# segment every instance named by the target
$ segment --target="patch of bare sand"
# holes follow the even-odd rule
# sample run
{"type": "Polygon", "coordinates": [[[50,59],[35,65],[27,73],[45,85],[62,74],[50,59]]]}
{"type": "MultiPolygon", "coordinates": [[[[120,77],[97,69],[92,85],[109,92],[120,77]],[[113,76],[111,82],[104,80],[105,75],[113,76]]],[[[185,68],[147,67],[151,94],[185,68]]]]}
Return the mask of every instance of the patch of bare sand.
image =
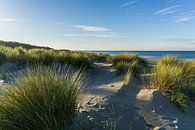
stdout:
{"type": "Polygon", "coordinates": [[[143,88],[137,95],[136,98],[136,106],[141,109],[139,110],[138,111],[139,115],[142,116],[147,123],[148,124],[150,124],[150,128],[157,129],[175,130],[175,129],[182,130],[194,130],[195,128],[195,112],[187,106],[186,111],[187,112],[183,112],[181,111],[172,103],[165,97],[161,95],[158,91],[150,89],[143,88]]]}

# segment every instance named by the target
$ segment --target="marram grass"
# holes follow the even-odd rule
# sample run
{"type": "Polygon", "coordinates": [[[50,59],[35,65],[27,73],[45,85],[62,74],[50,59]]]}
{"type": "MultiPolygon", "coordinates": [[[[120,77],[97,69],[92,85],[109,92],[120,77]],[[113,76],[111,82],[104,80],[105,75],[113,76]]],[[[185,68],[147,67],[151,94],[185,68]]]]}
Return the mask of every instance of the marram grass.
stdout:
{"type": "Polygon", "coordinates": [[[55,63],[64,64],[70,64],[76,67],[81,68],[79,67],[91,68],[91,62],[87,56],[83,53],[67,51],[62,50],[44,49],[32,49],[28,50],[21,47],[17,47],[13,48],[10,47],[0,46],[0,64],[4,63],[5,62],[11,62],[21,66],[38,64],[49,65],[55,62],[55,63]]]}
{"type": "Polygon", "coordinates": [[[73,71],[67,67],[57,65],[52,67],[39,66],[33,69],[32,68],[27,71],[27,73],[18,78],[15,83],[13,83],[5,93],[1,95],[0,100],[0,129],[3,130],[63,130],[67,129],[68,125],[72,123],[74,119],[77,112],[77,106],[79,101],[80,95],[80,90],[84,85],[83,75],[83,71],[73,71]]]}
{"type": "Polygon", "coordinates": [[[139,60],[141,58],[137,55],[132,53],[122,53],[116,56],[113,56],[110,61],[111,62],[115,65],[121,62],[130,62],[135,60],[139,60]]]}
{"type": "Polygon", "coordinates": [[[134,77],[139,78],[142,73],[143,73],[146,68],[148,63],[147,62],[145,59],[141,58],[137,55],[135,54],[123,53],[121,54],[120,54],[116,56],[112,57],[111,63],[112,62],[116,67],[116,74],[119,75],[124,75],[124,84],[126,87],[129,83],[131,78],[134,77]]]}
{"type": "Polygon", "coordinates": [[[134,54],[120,54],[119,56],[115,56],[113,60],[113,64],[116,64],[116,74],[119,75],[124,74],[122,75],[130,74],[132,78],[133,77],[139,77],[140,75],[144,70],[147,66],[147,61],[145,59],[141,58],[138,56],[134,54]]]}
{"type": "Polygon", "coordinates": [[[164,56],[166,57],[161,58],[155,67],[153,73],[154,75],[152,79],[153,86],[155,87],[162,92],[162,93],[171,98],[171,101],[175,102],[180,108],[184,108],[186,100],[195,93],[191,91],[191,92],[188,90],[195,90],[195,62],[191,61],[181,61],[175,57],[168,56],[164,56]]]}

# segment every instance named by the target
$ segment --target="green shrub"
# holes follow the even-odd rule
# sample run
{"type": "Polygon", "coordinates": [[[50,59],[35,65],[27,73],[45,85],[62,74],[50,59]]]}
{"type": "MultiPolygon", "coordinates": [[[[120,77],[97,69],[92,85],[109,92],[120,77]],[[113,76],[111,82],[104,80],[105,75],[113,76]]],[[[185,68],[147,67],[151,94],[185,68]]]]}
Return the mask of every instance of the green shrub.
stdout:
{"type": "Polygon", "coordinates": [[[32,130],[64,130],[70,124],[71,124],[75,117],[77,110],[77,105],[80,97],[80,92],[81,86],[82,88],[84,84],[83,77],[83,72],[79,71],[73,72],[67,67],[60,66],[56,65],[58,66],[50,67],[38,66],[37,68],[28,70],[26,74],[21,75],[8,89],[5,94],[1,95],[0,100],[0,129],[5,130],[27,130],[25,129],[32,130]]]}

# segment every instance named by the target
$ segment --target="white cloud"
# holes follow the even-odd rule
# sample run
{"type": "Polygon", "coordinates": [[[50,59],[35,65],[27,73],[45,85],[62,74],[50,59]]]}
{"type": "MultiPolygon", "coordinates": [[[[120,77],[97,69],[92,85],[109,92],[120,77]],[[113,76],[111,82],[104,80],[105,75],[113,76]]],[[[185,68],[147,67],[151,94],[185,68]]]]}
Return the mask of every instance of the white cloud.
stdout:
{"type": "Polygon", "coordinates": [[[68,37],[93,37],[96,38],[94,37],[103,38],[124,38],[128,36],[126,36],[121,34],[110,32],[109,33],[99,34],[74,34],[66,33],[61,36],[68,37]]]}
{"type": "Polygon", "coordinates": [[[65,22],[56,22],[57,25],[67,25],[67,23],[65,22]]]}
{"type": "Polygon", "coordinates": [[[89,32],[87,33],[66,33],[62,35],[65,37],[87,37],[96,38],[94,37],[99,38],[123,38],[128,37],[123,34],[115,32],[113,32],[110,30],[104,27],[97,26],[81,25],[71,25],[68,27],[72,27],[77,28],[86,32],[89,32]]]}
{"type": "Polygon", "coordinates": [[[138,0],[130,0],[130,1],[119,6],[119,8],[127,7],[128,6],[132,5],[138,2],[138,0]]]}
{"type": "Polygon", "coordinates": [[[156,15],[163,15],[172,14],[177,12],[181,10],[178,9],[182,6],[180,5],[177,5],[173,6],[161,9],[155,12],[156,15]]]}
{"type": "Polygon", "coordinates": [[[177,19],[173,22],[177,22],[176,23],[189,21],[193,19],[193,15],[192,14],[188,14],[186,15],[176,16],[175,19],[177,19]]]}
{"type": "Polygon", "coordinates": [[[74,27],[78,28],[84,31],[95,32],[105,32],[109,31],[107,28],[95,26],[79,25],[74,25],[74,27]]]}
{"type": "Polygon", "coordinates": [[[15,22],[16,20],[17,19],[9,18],[0,18],[0,21],[7,22],[15,22]]]}
{"type": "Polygon", "coordinates": [[[191,38],[169,38],[165,39],[157,39],[157,40],[165,42],[169,42],[180,43],[191,44],[195,44],[195,39],[191,38]]]}

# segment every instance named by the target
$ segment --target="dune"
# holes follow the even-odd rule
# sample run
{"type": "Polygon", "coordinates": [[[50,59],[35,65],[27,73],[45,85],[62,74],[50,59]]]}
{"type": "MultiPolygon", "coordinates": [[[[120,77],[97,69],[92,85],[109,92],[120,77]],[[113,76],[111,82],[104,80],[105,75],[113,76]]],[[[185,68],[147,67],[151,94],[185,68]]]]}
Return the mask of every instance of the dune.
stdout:
{"type": "Polygon", "coordinates": [[[136,130],[149,129],[161,130],[159,129],[172,130],[176,129],[181,130],[192,130],[195,126],[195,112],[188,107],[186,112],[180,111],[170,100],[163,96],[156,90],[147,88],[144,83],[145,82],[142,78],[140,79],[132,79],[130,85],[123,87],[123,77],[121,76],[117,77],[114,72],[115,72],[110,64],[100,64],[95,64],[95,69],[89,73],[89,80],[93,81],[86,90],[86,95],[83,100],[82,109],[80,113],[94,118],[94,122],[93,129],[97,130],[101,129],[112,128],[125,130],[128,129],[136,130]]]}
{"type": "MultiPolygon", "coordinates": [[[[124,86],[123,76],[116,76],[115,72],[115,68],[111,64],[101,63],[95,63],[92,70],[88,70],[87,75],[88,78],[87,81],[89,84],[85,89],[84,96],[80,105],[79,113],[77,118],[83,121],[83,124],[87,124],[86,119],[90,117],[93,121],[93,123],[90,127],[95,130],[114,129],[130,130],[128,129],[137,130],[163,130],[161,129],[170,130],[176,130],[174,129],[183,130],[193,130],[195,127],[195,112],[187,106],[186,112],[181,111],[172,103],[165,97],[160,94],[157,90],[153,89],[147,88],[146,83],[146,79],[143,77],[139,79],[133,78],[128,86],[124,86]]],[[[1,66],[1,69],[9,68],[11,71],[5,71],[5,75],[9,76],[13,73],[18,73],[22,71],[12,64],[7,63],[1,66]]],[[[1,79],[0,86],[1,89],[8,86],[11,83],[7,83],[2,80],[1,79]]]]}

